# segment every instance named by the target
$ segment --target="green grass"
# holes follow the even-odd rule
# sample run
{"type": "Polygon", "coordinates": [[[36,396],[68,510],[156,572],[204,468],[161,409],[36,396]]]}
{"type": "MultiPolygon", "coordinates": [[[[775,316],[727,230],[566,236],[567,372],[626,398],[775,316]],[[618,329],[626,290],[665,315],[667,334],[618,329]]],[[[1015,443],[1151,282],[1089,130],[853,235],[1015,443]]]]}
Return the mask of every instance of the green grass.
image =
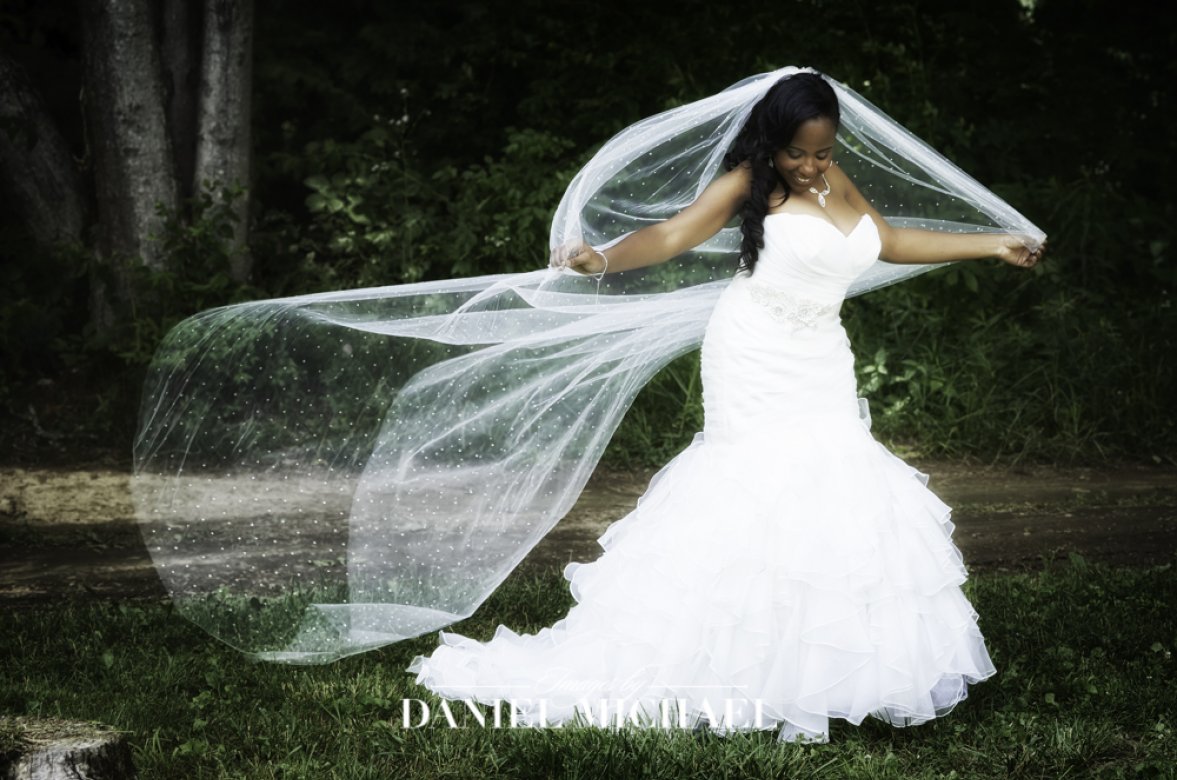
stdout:
{"type": "MultiPolygon", "coordinates": [[[[1077,556],[1036,573],[975,575],[968,586],[998,671],[948,716],[925,726],[897,730],[872,720],[857,728],[837,721],[826,746],[779,745],[770,732],[723,738],[679,732],[586,729],[518,730],[471,727],[450,730],[439,717],[420,730],[401,727],[401,699],[437,700],[402,671],[414,655],[430,651],[438,641],[433,634],[321,668],[253,664],[206,636],[165,605],[77,604],[8,611],[0,629],[0,714],[94,719],[127,731],[142,778],[459,777],[715,778],[720,777],[906,778],[1177,777],[1177,679],[1172,652],[1177,645],[1177,570],[1171,567],[1113,568],[1088,564],[1077,556]]],[[[517,571],[475,616],[454,629],[484,639],[500,621],[527,632],[555,622],[572,602],[558,571],[517,571]]]]}

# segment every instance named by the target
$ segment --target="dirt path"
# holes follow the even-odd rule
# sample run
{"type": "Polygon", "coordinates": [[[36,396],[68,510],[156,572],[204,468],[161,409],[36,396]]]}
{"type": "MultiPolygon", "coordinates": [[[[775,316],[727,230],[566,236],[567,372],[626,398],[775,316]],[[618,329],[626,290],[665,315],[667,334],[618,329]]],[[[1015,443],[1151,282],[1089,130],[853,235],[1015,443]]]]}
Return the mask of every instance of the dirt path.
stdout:
{"type": "MultiPolygon", "coordinates": [[[[1133,467],[1103,469],[1032,467],[1011,470],[944,463],[915,463],[931,477],[929,486],[954,509],[955,539],[972,570],[1019,569],[1041,566],[1044,561],[1076,552],[1092,560],[1137,564],[1165,563],[1177,559],[1177,469],[1133,467]]],[[[115,470],[23,469],[0,469],[0,608],[76,596],[108,598],[160,598],[165,596],[134,522],[127,473],[115,470]]],[[[596,540],[609,523],[627,514],[644,490],[652,472],[638,474],[598,471],[573,511],[532,552],[523,565],[595,559],[601,550],[596,540]]]]}

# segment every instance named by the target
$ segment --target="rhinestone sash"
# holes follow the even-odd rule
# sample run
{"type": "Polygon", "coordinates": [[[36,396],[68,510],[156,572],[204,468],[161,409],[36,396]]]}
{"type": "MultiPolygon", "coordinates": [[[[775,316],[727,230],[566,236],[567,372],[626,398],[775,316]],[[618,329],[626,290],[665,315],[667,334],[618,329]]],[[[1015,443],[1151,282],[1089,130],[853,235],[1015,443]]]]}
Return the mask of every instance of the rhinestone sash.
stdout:
{"type": "Polygon", "coordinates": [[[797,327],[814,328],[821,322],[833,319],[840,309],[840,303],[828,304],[796,296],[780,288],[757,281],[749,278],[745,283],[753,301],[765,307],[773,318],[797,327]]]}

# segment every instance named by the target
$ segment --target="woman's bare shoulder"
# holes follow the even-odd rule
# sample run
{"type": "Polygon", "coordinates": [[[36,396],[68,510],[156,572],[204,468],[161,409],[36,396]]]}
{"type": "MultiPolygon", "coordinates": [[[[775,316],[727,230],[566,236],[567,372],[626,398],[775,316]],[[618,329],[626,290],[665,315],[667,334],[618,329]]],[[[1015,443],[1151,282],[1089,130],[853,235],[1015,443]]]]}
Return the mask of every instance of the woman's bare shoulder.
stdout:
{"type": "Polygon", "coordinates": [[[742,201],[747,198],[751,188],[752,178],[751,161],[744,161],[715,179],[711,185],[733,199],[742,201]]]}
{"type": "Polygon", "coordinates": [[[751,183],[752,177],[752,160],[746,160],[739,163],[733,168],[725,173],[723,177],[731,177],[735,180],[751,183]]]}

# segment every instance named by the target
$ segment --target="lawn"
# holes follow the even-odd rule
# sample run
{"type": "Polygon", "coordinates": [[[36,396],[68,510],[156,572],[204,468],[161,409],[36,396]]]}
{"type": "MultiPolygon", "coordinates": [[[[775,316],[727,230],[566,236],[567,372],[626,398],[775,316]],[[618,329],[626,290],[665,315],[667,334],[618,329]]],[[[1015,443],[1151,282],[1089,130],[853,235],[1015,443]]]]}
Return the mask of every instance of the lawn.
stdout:
{"type": "MultiPolygon", "coordinates": [[[[779,745],[771,731],[723,737],[680,730],[569,728],[540,730],[480,727],[468,716],[454,729],[436,715],[421,729],[402,724],[402,699],[438,701],[402,671],[412,657],[437,645],[433,634],[326,666],[298,667],[249,663],[178,616],[167,604],[89,602],[11,609],[0,616],[0,714],[53,716],[100,721],[126,731],[141,778],[454,777],[719,778],[950,778],[1177,777],[1177,680],[1172,653],[1177,644],[1177,571],[1171,567],[1117,568],[1091,564],[1074,555],[1034,573],[978,573],[967,585],[998,672],[947,717],[920,727],[898,730],[872,720],[858,728],[836,721],[828,746],[779,745]]],[[[573,602],[557,569],[517,571],[474,616],[452,630],[485,639],[499,622],[530,632],[557,620],[573,602]]]]}

